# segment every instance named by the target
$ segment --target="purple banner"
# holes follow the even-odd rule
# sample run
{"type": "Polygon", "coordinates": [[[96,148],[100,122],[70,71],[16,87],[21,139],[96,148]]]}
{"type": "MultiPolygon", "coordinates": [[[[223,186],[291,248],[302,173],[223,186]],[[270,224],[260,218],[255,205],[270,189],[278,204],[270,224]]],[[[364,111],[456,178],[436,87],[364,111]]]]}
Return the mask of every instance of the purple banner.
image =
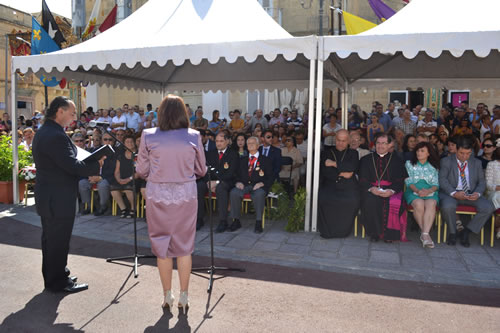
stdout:
{"type": "Polygon", "coordinates": [[[395,14],[395,11],[387,5],[381,0],[368,0],[369,3],[372,9],[377,16],[381,21],[384,21],[388,19],[393,15],[395,14]]]}

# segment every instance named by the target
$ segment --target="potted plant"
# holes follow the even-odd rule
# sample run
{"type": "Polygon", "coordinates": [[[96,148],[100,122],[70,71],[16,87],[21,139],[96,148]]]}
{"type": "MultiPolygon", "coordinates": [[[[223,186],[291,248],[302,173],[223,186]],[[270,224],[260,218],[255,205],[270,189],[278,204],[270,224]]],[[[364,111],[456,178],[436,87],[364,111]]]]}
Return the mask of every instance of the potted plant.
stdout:
{"type": "MultiPolygon", "coordinates": [[[[0,202],[7,204],[13,204],[13,180],[12,176],[14,163],[12,157],[12,138],[7,136],[0,136],[0,202]]],[[[33,164],[33,159],[30,151],[25,151],[22,147],[18,147],[18,166],[20,170],[33,164]]],[[[19,181],[19,197],[22,201],[24,197],[25,182],[26,184],[25,176],[20,172],[18,177],[19,181]]]]}
{"type": "Polygon", "coordinates": [[[299,187],[293,198],[293,202],[291,202],[290,198],[283,184],[276,182],[271,186],[271,191],[277,199],[277,205],[271,209],[271,214],[270,218],[274,220],[286,220],[287,224],[284,229],[289,232],[298,232],[304,229],[305,212],[306,192],[305,188],[299,187]]]}

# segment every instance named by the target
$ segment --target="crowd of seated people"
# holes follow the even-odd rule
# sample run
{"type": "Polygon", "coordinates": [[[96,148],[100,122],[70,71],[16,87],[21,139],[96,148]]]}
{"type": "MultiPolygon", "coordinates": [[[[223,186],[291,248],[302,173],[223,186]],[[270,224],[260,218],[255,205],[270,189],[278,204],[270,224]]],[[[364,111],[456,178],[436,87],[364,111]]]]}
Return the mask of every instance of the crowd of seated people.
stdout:
{"type": "MultiPolygon", "coordinates": [[[[351,209],[361,212],[360,221],[366,228],[371,240],[406,241],[406,207],[411,204],[414,218],[421,231],[422,245],[430,248],[434,246],[430,233],[437,206],[441,210],[450,232],[447,243],[454,244],[458,240],[468,247],[468,233],[479,231],[494,209],[499,207],[499,163],[500,106],[493,107],[491,112],[483,102],[474,109],[466,102],[455,108],[446,106],[437,111],[419,106],[412,108],[404,104],[397,108],[392,102],[385,109],[382,104],[374,101],[371,112],[364,112],[357,104],[348,109],[348,130],[342,130],[342,109],[328,108],[322,117],[320,202],[326,205],[341,193],[355,198],[351,209]],[[468,223],[453,211],[457,205],[473,205],[479,211],[468,223]],[[364,219],[362,212],[375,209],[381,218],[364,219]],[[356,164],[351,157],[355,155],[359,158],[356,164]]],[[[198,181],[200,203],[198,227],[203,226],[205,215],[204,199],[210,185],[218,201],[218,232],[238,229],[241,225],[238,204],[245,195],[250,195],[257,211],[255,230],[261,232],[262,197],[267,195],[273,182],[278,181],[288,182],[292,193],[305,183],[308,129],[308,114],[294,109],[276,108],[266,113],[261,109],[244,114],[239,110],[229,111],[229,119],[221,118],[218,110],[212,110],[210,120],[204,118],[202,106],[192,111],[188,105],[191,127],[201,131],[207,159],[215,169],[210,184],[205,178],[198,181]]],[[[150,103],[145,108],[125,104],[120,108],[101,109],[95,111],[90,107],[65,130],[77,146],[92,151],[104,144],[111,144],[116,152],[116,157],[106,160],[100,176],[81,179],[79,187],[83,215],[90,213],[90,195],[93,190],[97,193],[95,215],[102,215],[110,212],[110,197],[115,200],[122,218],[132,217],[136,214],[130,185],[135,182],[136,190],[144,192],[145,182],[133,174],[133,159],[129,150],[137,151],[142,130],[157,126],[156,114],[150,103]],[[110,123],[107,129],[90,127],[90,120],[110,123]]],[[[351,211],[342,218],[348,219],[347,228],[332,228],[332,208],[320,205],[320,232],[325,238],[345,236],[352,226],[353,215],[351,211]]],[[[36,131],[43,123],[43,113],[37,112],[32,119],[18,118],[19,144],[29,151],[36,131]]],[[[9,115],[4,113],[0,126],[3,136],[12,130],[9,115]]],[[[496,221],[496,234],[500,238],[500,221],[496,221]]]]}

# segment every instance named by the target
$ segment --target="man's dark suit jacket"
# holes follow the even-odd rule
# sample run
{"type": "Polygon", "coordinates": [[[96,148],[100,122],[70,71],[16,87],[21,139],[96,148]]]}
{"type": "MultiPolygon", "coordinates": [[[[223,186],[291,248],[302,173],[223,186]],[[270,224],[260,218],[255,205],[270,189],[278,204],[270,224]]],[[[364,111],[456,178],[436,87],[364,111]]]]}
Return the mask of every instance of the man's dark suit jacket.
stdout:
{"type": "Polygon", "coordinates": [[[251,173],[250,178],[248,173],[249,167],[249,156],[244,157],[240,159],[240,165],[238,170],[236,182],[242,182],[244,186],[252,185],[252,186],[260,182],[264,183],[263,189],[268,192],[274,180],[273,170],[271,162],[272,161],[268,158],[259,153],[259,157],[257,161],[256,166],[251,173]]]}
{"type": "MultiPolygon", "coordinates": [[[[440,166],[439,177],[440,191],[450,196],[452,192],[455,192],[458,185],[458,168],[456,155],[453,154],[440,160],[440,166]]],[[[476,192],[482,195],[486,189],[486,184],[481,161],[472,156],[467,160],[469,174],[468,185],[471,192],[476,192]]]]}
{"type": "MultiPolygon", "coordinates": [[[[281,170],[281,159],[282,155],[281,153],[281,149],[277,148],[273,146],[269,146],[270,149],[267,157],[271,160],[272,167],[273,173],[274,178],[273,181],[279,179],[279,174],[281,170]]],[[[259,153],[262,154],[263,150],[263,146],[259,146],[259,153]]]]}
{"type": "Polygon", "coordinates": [[[217,150],[216,146],[215,141],[209,139],[208,142],[208,150],[205,144],[204,145],[203,143],[204,147],[205,152],[206,152],[217,150]]]}
{"type": "Polygon", "coordinates": [[[50,218],[74,218],[76,211],[76,203],[78,188],[78,182],[81,177],[86,177],[94,175],[99,175],[99,163],[95,161],[87,164],[76,159],[77,149],[67,135],[62,127],[54,121],[47,119],[42,127],[37,132],[34,138],[32,148],[34,161],[36,165],[37,175],[35,186],[35,199],[37,212],[40,216],[50,218]]]}
{"type": "Polygon", "coordinates": [[[233,187],[236,181],[237,172],[239,168],[239,157],[238,153],[234,150],[232,148],[228,147],[225,152],[221,159],[219,161],[219,154],[218,150],[213,150],[206,153],[207,161],[208,165],[215,169],[210,171],[211,180],[218,180],[227,184],[229,189],[233,187]]]}

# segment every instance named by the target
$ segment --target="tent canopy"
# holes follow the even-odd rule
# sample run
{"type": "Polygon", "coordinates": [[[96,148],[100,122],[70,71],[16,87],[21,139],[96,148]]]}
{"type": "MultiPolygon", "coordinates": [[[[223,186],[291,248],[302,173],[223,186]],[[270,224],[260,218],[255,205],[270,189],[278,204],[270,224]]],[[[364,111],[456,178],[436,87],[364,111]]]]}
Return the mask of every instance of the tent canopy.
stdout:
{"type": "Polygon", "coordinates": [[[308,86],[309,72],[309,60],[316,57],[316,38],[312,36],[295,38],[275,22],[255,0],[150,0],[125,20],[101,34],[81,44],[49,54],[14,58],[14,67],[25,73],[48,74],[75,80],[115,86],[153,90],[167,90],[196,89],[205,90],[263,88],[303,88],[308,86]]]}
{"type": "Polygon", "coordinates": [[[406,80],[407,83],[416,82],[422,83],[427,79],[440,79],[444,84],[452,82],[458,84],[457,78],[469,80],[500,77],[500,66],[496,66],[500,58],[500,22],[496,16],[500,10],[500,2],[493,0],[476,0],[472,2],[465,0],[413,0],[393,17],[376,27],[358,35],[350,36],[326,36],[319,47],[322,60],[329,60],[325,64],[325,69],[339,79],[352,83],[360,80],[364,84],[390,80],[406,80]]]}

